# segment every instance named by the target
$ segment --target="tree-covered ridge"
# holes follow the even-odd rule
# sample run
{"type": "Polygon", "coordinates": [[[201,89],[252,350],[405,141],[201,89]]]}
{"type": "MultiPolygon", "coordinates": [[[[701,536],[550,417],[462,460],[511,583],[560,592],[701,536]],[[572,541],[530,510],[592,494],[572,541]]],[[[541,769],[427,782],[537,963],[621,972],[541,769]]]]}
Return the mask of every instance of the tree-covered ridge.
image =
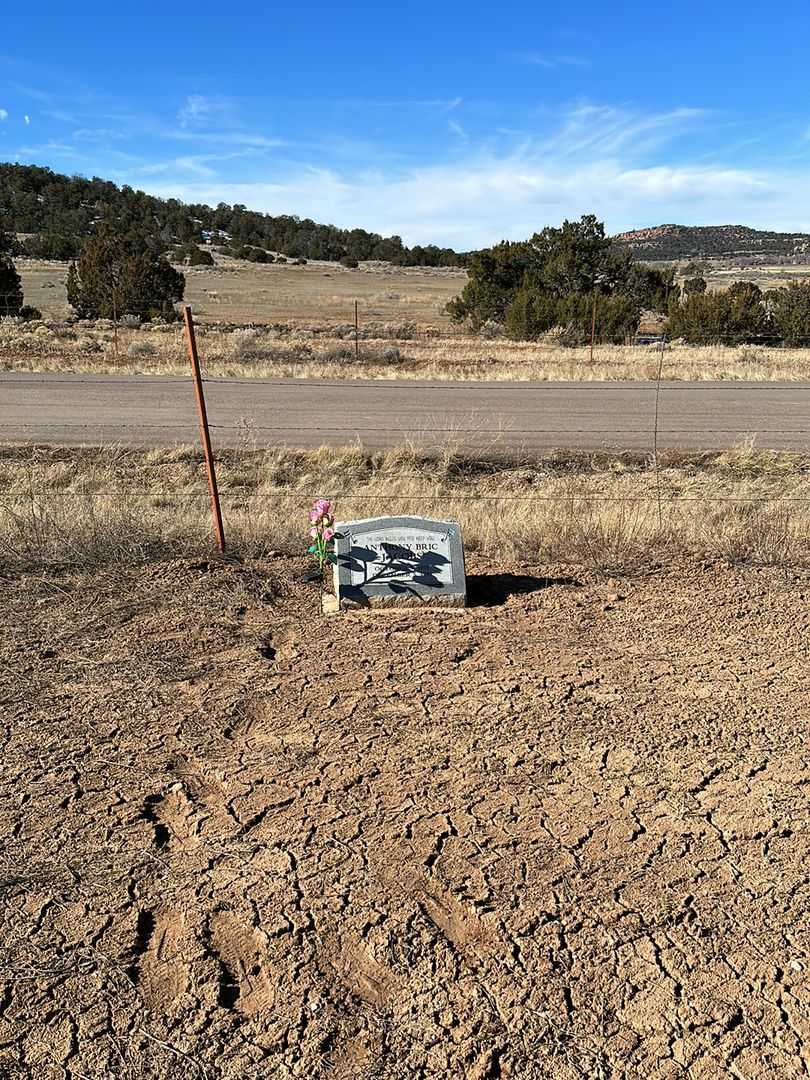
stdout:
{"type": "Polygon", "coordinates": [[[9,232],[34,235],[25,245],[28,252],[43,257],[69,259],[77,257],[85,240],[102,220],[119,230],[143,238],[154,251],[165,252],[179,244],[198,243],[213,233],[212,240],[240,248],[248,246],[280,253],[292,258],[336,260],[385,260],[401,265],[428,266],[462,266],[465,258],[451,249],[431,245],[406,247],[399,236],[384,237],[361,229],[346,230],[290,215],[275,216],[248,210],[244,205],[219,203],[215,208],[204,204],[187,204],[175,199],[163,199],[95,177],[65,176],[39,166],[0,163],[0,213],[9,232]]]}
{"type": "Polygon", "coordinates": [[[810,234],[784,233],[756,229],[739,225],[707,226],[690,226],[667,224],[655,227],[630,231],[613,236],[614,242],[642,259],[653,260],[695,259],[712,257],[729,259],[739,256],[753,256],[759,259],[769,258],[810,257],[810,234]]]}

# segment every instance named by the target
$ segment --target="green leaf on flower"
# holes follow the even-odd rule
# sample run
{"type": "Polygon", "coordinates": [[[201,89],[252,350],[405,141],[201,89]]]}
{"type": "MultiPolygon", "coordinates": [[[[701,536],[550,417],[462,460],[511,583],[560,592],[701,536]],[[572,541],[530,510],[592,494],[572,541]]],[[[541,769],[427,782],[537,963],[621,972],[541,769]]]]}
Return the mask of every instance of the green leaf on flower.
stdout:
{"type": "Polygon", "coordinates": [[[308,548],[308,553],[313,554],[317,552],[317,545],[313,545],[308,548]]]}
{"type": "Polygon", "coordinates": [[[330,552],[331,553],[327,553],[326,558],[330,563],[335,564],[337,563],[337,557],[334,553],[330,552]]]}

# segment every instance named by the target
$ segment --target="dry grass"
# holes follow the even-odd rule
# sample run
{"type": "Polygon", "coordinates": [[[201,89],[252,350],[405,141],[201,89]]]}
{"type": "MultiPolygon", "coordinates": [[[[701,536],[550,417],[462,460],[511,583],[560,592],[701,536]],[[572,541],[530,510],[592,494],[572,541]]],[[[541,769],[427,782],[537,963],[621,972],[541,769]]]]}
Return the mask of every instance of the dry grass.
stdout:
{"type": "MultiPolygon", "coordinates": [[[[375,455],[357,449],[223,451],[218,468],[226,527],[231,551],[247,556],[302,550],[306,508],[315,496],[333,496],[342,520],[392,513],[454,518],[462,523],[467,549],[495,556],[528,557],[580,565],[609,572],[644,570],[669,553],[684,552],[703,558],[782,565],[806,564],[810,555],[810,461],[785,454],[758,453],[746,445],[726,454],[661,461],[661,502],[650,461],[624,457],[553,456],[540,461],[472,461],[447,448],[439,453],[426,453],[404,446],[375,455]]],[[[0,562],[10,571],[46,565],[92,566],[111,562],[129,563],[173,554],[203,556],[212,550],[208,500],[199,453],[191,447],[137,451],[115,446],[77,449],[7,446],[0,453],[0,562]]]]}
{"type": "MultiPolygon", "coordinates": [[[[449,318],[442,312],[446,303],[460,292],[466,279],[465,271],[427,268],[398,268],[376,263],[364,264],[358,270],[348,270],[336,264],[315,261],[303,266],[254,264],[217,255],[215,268],[181,268],[186,277],[186,299],[193,307],[200,322],[214,322],[267,324],[282,321],[298,324],[314,321],[345,322],[354,321],[354,300],[359,302],[362,321],[375,320],[394,321],[409,319],[424,324],[449,325],[449,318]]],[[[66,303],[65,281],[68,263],[18,260],[26,301],[36,306],[49,318],[62,318],[66,303]]]]}
{"type": "MultiPolygon", "coordinates": [[[[181,268],[186,277],[186,300],[191,303],[200,322],[262,325],[285,321],[297,325],[319,322],[354,322],[354,300],[359,302],[361,322],[412,320],[423,326],[435,326],[449,332],[450,324],[444,310],[447,301],[459,294],[466,280],[466,271],[456,269],[400,268],[381,263],[363,263],[358,270],[348,270],[335,263],[312,261],[305,266],[281,265],[259,265],[214,254],[215,267],[181,268]]],[[[62,318],[65,312],[67,263],[22,259],[17,261],[27,302],[36,306],[50,319],[62,318]]],[[[809,267],[793,266],[750,267],[716,266],[705,273],[711,289],[724,289],[737,280],[753,280],[764,289],[778,287],[790,281],[806,279],[810,273],[809,267]]]]}
{"type": "MultiPolygon", "coordinates": [[[[481,380],[647,380],[655,378],[661,356],[659,346],[596,346],[592,364],[586,348],[569,350],[551,341],[539,343],[488,340],[477,337],[442,337],[406,321],[369,327],[360,343],[360,359],[356,362],[353,332],[348,326],[307,329],[291,327],[249,329],[199,328],[198,341],[205,370],[212,376],[251,378],[398,378],[481,380]]],[[[29,324],[0,319],[0,370],[175,375],[188,373],[188,362],[181,327],[161,325],[119,331],[117,348],[111,327],[104,324],[29,324]]],[[[669,345],[664,349],[662,375],[667,380],[734,380],[757,381],[810,380],[810,349],[746,346],[734,347],[669,345]]]]}
{"type": "MultiPolygon", "coordinates": [[[[195,312],[203,361],[212,375],[245,377],[490,379],[495,380],[646,380],[655,377],[659,358],[656,346],[597,346],[592,364],[587,349],[564,349],[554,342],[523,343],[465,335],[453,326],[443,310],[448,300],[460,292],[466,279],[464,271],[396,268],[370,263],[353,272],[331,263],[312,262],[305,266],[256,265],[218,256],[215,268],[186,268],[186,297],[195,312]],[[354,361],[354,300],[359,302],[362,339],[360,363],[354,361]],[[392,359],[392,346],[400,352],[392,359]]],[[[65,264],[20,260],[26,300],[42,310],[46,321],[27,325],[10,320],[0,320],[0,370],[113,373],[186,374],[187,360],[179,327],[160,326],[120,331],[117,351],[109,324],[66,324],[65,264]]],[[[810,349],[783,349],[775,347],[670,347],[665,351],[662,375],[667,379],[700,380],[810,380],[810,349]]],[[[735,271],[727,271],[725,285],[730,284],[735,271]]]]}

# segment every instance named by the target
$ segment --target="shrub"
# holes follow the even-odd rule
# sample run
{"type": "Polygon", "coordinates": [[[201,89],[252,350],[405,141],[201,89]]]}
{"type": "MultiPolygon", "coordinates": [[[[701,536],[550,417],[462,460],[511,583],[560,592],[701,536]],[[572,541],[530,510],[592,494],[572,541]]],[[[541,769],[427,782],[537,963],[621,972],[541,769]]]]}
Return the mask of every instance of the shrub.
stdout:
{"type": "Polygon", "coordinates": [[[46,260],[66,261],[77,257],[80,250],[80,244],[76,237],[51,233],[44,233],[28,238],[22,246],[24,253],[31,257],[46,260]]]}
{"type": "Polygon", "coordinates": [[[134,238],[116,233],[110,226],[102,226],[88,242],[78,263],[71,263],[66,281],[68,301],[81,318],[117,319],[123,312],[148,319],[157,316],[176,318],[173,304],[183,298],[185,282],[184,276],[172,267],[165,257],[145,248],[134,238]]]}
{"type": "Polygon", "coordinates": [[[737,282],[725,292],[688,292],[681,303],[673,302],[665,328],[666,334],[671,338],[681,338],[689,344],[712,344],[721,343],[738,344],[757,339],[767,332],[769,326],[768,315],[761,290],[751,282],[737,282]]]}
{"type": "Polygon", "coordinates": [[[450,301],[445,309],[454,322],[468,321],[475,331],[487,321],[503,321],[507,310],[515,298],[533,261],[533,257],[529,243],[503,242],[489,249],[471,254],[468,270],[468,280],[460,296],[450,301]]]}
{"type": "Polygon", "coordinates": [[[176,249],[173,253],[173,261],[181,263],[190,266],[215,266],[215,261],[210,251],[201,248],[194,244],[189,244],[176,249]]]}
{"type": "Polygon", "coordinates": [[[154,344],[147,340],[132,340],[127,347],[127,351],[128,355],[134,358],[141,357],[150,357],[155,355],[157,350],[154,344]]]}
{"type": "Polygon", "coordinates": [[[558,310],[560,303],[556,298],[528,284],[520,288],[506,311],[504,326],[507,335],[516,340],[535,340],[543,333],[560,323],[566,317],[558,310]]]}
{"type": "Polygon", "coordinates": [[[23,305],[23,292],[20,277],[10,257],[5,255],[0,255],[0,317],[18,315],[23,305]]]}
{"type": "Polygon", "coordinates": [[[687,294],[682,302],[672,304],[664,330],[669,339],[679,338],[690,344],[711,344],[724,341],[730,334],[730,314],[728,302],[721,293],[693,292],[687,294]]]}
{"type": "Polygon", "coordinates": [[[18,314],[20,318],[27,322],[37,321],[42,318],[42,314],[40,310],[32,305],[23,305],[20,309],[18,314]]]}
{"type": "Polygon", "coordinates": [[[505,328],[508,336],[518,340],[535,340],[555,327],[562,329],[559,338],[561,344],[573,346],[587,344],[591,339],[592,332],[597,342],[620,344],[633,335],[638,327],[641,311],[638,301],[632,295],[617,293],[612,295],[571,293],[559,299],[536,285],[526,284],[519,290],[506,315],[505,328]],[[594,327],[594,303],[596,308],[596,319],[594,327]]]}
{"type": "Polygon", "coordinates": [[[774,290],[768,294],[768,300],[773,312],[773,327],[787,344],[796,346],[810,343],[810,283],[793,282],[785,288],[774,290]]]}
{"type": "Polygon", "coordinates": [[[343,345],[334,345],[325,350],[322,355],[322,359],[328,363],[343,363],[352,361],[355,357],[355,350],[353,346],[343,345]]]}
{"type": "Polygon", "coordinates": [[[340,258],[340,265],[348,269],[358,269],[359,263],[357,259],[348,255],[346,255],[340,258]]]}

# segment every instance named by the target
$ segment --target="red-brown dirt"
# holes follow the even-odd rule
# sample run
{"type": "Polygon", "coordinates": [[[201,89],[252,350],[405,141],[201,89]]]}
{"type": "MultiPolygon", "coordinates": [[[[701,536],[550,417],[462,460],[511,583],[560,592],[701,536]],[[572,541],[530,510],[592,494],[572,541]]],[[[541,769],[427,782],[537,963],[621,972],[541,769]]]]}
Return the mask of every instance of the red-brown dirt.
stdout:
{"type": "Polygon", "coordinates": [[[513,1078],[799,1078],[810,1072],[810,916],[808,574],[674,564],[620,582],[472,561],[472,606],[465,612],[320,615],[317,590],[293,580],[303,564],[280,559],[262,564],[160,563],[138,570],[1,578],[0,672],[1,768],[0,1076],[44,1078],[513,1078]]]}

